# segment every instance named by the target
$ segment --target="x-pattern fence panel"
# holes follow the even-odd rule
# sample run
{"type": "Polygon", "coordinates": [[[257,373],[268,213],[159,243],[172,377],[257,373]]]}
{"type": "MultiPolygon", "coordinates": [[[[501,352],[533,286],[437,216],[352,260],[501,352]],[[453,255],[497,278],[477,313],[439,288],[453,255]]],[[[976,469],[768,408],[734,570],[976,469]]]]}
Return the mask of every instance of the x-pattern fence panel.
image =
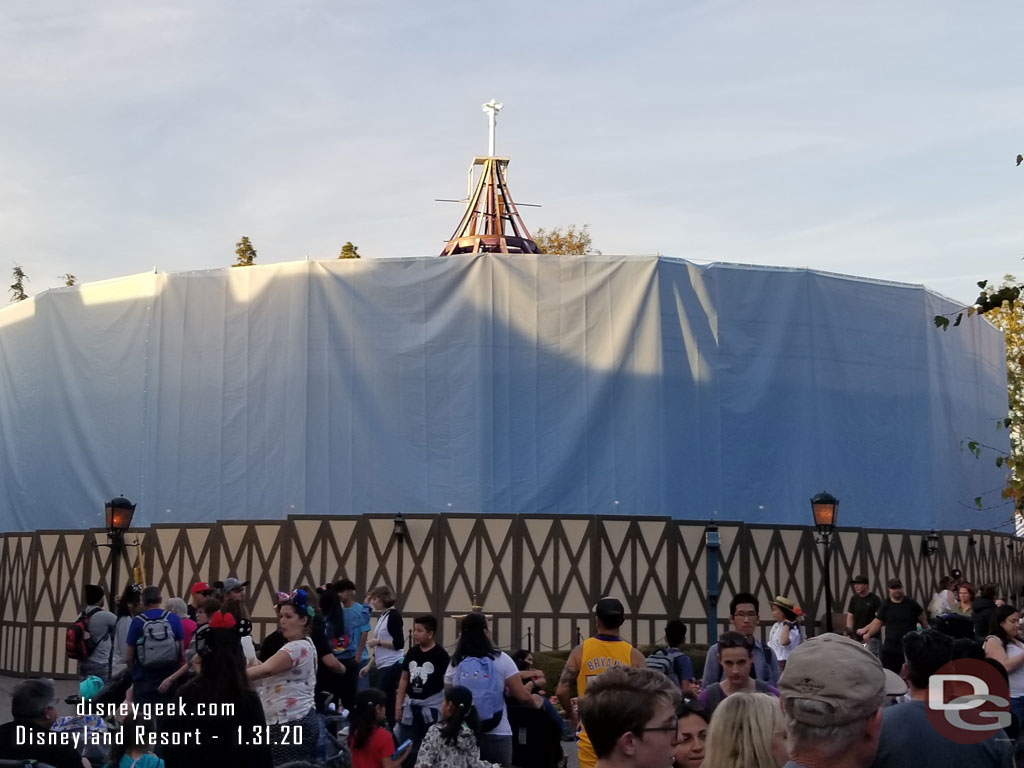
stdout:
{"type": "MultiPolygon", "coordinates": [[[[620,596],[628,613],[623,635],[638,645],[658,642],[668,618],[681,617],[698,643],[707,638],[707,563],[712,553],[717,559],[719,600],[716,617],[720,631],[728,627],[728,602],[738,592],[753,592],[761,601],[762,633],[770,623],[767,602],[776,594],[788,595],[804,608],[812,625],[822,626],[825,613],[824,550],[811,529],[721,523],[719,550],[709,550],[702,523],[653,518],[427,515],[406,517],[406,535],[397,537],[390,517],[292,517],[276,522],[259,521],[187,526],[161,525],[126,535],[128,541],[138,540],[149,583],[160,585],[166,595],[187,595],[191,583],[235,576],[250,581],[250,603],[257,637],[269,632],[275,623],[273,594],[300,585],[313,586],[345,576],[355,580],[360,591],[382,583],[395,589],[410,628],[412,615],[430,611],[440,619],[442,644],[454,644],[457,620],[476,601],[492,618],[494,639],[505,648],[568,649],[593,629],[589,607],[604,594],[620,596]]],[[[63,654],[63,630],[79,611],[83,583],[112,584],[124,587],[138,551],[128,547],[113,565],[101,531],[42,531],[0,535],[0,673],[68,675],[76,671],[63,654]]],[[[957,567],[974,583],[995,582],[1008,594],[1018,594],[1024,586],[1024,556],[1017,541],[1008,535],[965,531],[939,533],[938,552],[926,555],[924,532],[845,529],[834,535],[829,572],[835,613],[844,610],[852,576],[865,572],[875,591],[884,596],[886,580],[898,575],[914,598],[927,603],[940,576],[957,567]]]]}

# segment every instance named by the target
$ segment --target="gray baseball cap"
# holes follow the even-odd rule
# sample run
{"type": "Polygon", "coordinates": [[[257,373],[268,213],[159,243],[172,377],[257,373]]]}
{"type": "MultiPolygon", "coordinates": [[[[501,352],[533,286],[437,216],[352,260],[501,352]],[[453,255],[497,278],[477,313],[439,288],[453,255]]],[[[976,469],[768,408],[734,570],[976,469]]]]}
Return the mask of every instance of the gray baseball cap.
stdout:
{"type": "Polygon", "coordinates": [[[787,712],[798,721],[813,727],[825,727],[844,724],[866,719],[877,711],[886,696],[896,696],[904,694],[907,688],[903,680],[891,671],[884,669],[878,659],[862,645],[849,638],[834,634],[825,634],[806,641],[791,652],[778,685],[783,702],[799,699],[811,700],[829,705],[831,711],[826,714],[811,713],[787,707],[787,712]]]}
{"type": "Polygon", "coordinates": [[[230,577],[223,580],[222,585],[222,590],[224,594],[226,594],[241,587],[246,587],[249,585],[249,581],[240,581],[238,578],[230,577]]]}

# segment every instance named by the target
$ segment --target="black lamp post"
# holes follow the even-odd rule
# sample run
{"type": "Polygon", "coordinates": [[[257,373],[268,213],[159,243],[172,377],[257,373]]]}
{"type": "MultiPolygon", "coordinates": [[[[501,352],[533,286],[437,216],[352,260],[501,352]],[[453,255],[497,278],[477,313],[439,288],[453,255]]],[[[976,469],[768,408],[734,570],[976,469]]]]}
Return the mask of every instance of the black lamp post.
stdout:
{"type": "Polygon", "coordinates": [[[720,536],[718,527],[714,522],[710,522],[705,530],[706,558],[706,581],[708,636],[709,645],[718,641],[718,628],[717,609],[719,598],[719,564],[720,536]]]}
{"type": "Polygon", "coordinates": [[[818,534],[818,542],[824,545],[824,578],[826,615],[825,620],[825,627],[827,632],[833,632],[832,609],[831,574],[831,560],[832,538],[836,525],[839,501],[829,493],[824,491],[811,498],[812,511],[818,534]]]}
{"type": "MultiPolygon", "coordinates": [[[[118,559],[125,547],[124,534],[130,527],[136,505],[131,503],[128,499],[119,496],[105,503],[105,514],[108,540],[108,544],[98,544],[94,542],[95,547],[109,547],[111,551],[110,574],[110,598],[116,608],[118,597],[116,581],[118,559]]],[[[137,541],[130,546],[138,546],[137,541]]]]}
{"type": "Polygon", "coordinates": [[[938,552],[939,546],[939,537],[933,529],[924,537],[923,544],[923,552],[926,557],[934,556],[938,552]]]}
{"type": "Polygon", "coordinates": [[[395,517],[393,523],[393,533],[396,538],[400,540],[403,540],[407,534],[407,524],[401,512],[398,512],[395,517]]]}

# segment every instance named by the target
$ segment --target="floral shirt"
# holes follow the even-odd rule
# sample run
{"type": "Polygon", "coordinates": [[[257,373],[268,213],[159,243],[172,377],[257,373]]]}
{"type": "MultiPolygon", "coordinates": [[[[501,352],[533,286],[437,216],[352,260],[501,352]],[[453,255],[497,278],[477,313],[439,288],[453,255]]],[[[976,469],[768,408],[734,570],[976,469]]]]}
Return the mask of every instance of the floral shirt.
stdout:
{"type": "Polygon", "coordinates": [[[500,768],[499,765],[480,759],[478,747],[474,733],[464,724],[453,746],[449,744],[442,738],[443,723],[437,723],[429,729],[420,746],[415,768],[500,768]]]}
{"type": "Polygon", "coordinates": [[[291,666],[285,671],[266,678],[263,682],[260,696],[268,724],[272,725],[297,721],[306,716],[315,705],[316,661],[316,653],[312,641],[307,637],[285,643],[280,652],[285,652],[291,660],[291,666]]]}

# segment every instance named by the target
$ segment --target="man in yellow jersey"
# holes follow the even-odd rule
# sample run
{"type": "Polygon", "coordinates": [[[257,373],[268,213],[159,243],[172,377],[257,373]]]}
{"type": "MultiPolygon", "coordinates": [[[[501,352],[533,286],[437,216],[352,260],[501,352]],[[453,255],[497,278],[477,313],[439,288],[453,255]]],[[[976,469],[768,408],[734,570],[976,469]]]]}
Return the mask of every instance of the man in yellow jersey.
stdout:
{"type": "Polygon", "coordinates": [[[593,607],[597,630],[596,634],[572,650],[557,684],[556,694],[565,711],[569,712],[573,723],[577,730],[578,757],[581,768],[595,768],[597,757],[585,730],[580,724],[578,714],[573,711],[571,703],[571,683],[576,680],[578,698],[585,698],[588,683],[609,669],[622,666],[645,667],[645,657],[620,636],[619,629],[624,621],[624,611],[621,601],[612,597],[603,597],[593,607]]]}

